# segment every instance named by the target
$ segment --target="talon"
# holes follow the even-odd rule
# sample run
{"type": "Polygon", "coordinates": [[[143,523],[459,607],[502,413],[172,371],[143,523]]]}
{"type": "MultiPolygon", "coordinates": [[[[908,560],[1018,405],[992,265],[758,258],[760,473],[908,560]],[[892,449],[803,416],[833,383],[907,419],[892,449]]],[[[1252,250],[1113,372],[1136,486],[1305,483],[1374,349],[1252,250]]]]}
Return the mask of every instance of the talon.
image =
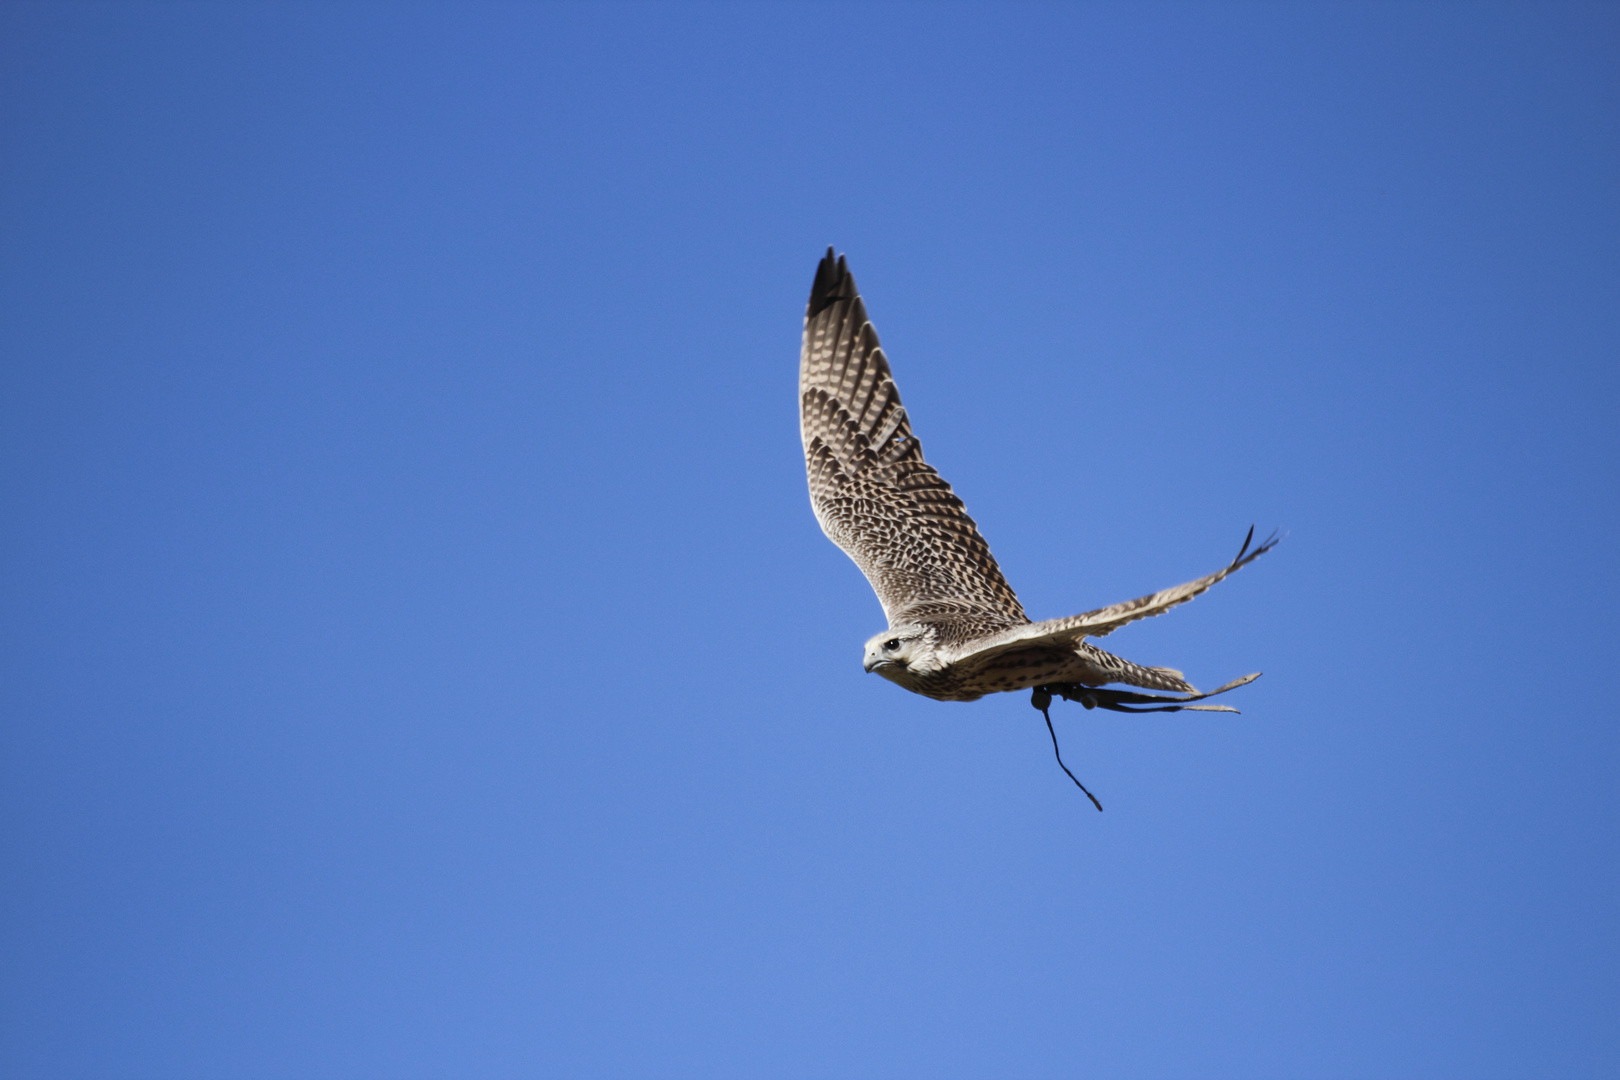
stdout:
{"type": "Polygon", "coordinates": [[[1032,689],[1031,705],[1044,713],[1049,708],[1052,698],[1051,694],[1045,687],[1036,687],[1032,689]]]}

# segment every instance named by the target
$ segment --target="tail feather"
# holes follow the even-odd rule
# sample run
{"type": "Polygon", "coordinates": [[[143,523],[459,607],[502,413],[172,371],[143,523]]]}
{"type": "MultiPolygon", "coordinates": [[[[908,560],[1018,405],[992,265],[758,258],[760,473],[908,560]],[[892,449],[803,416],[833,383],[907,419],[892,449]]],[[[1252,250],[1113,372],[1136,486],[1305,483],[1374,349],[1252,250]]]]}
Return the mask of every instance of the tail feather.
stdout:
{"type": "Polygon", "coordinates": [[[1171,691],[1181,693],[1198,693],[1196,689],[1184,680],[1183,673],[1172,668],[1142,666],[1107,652],[1087,642],[1081,646],[1088,659],[1110,674],[1107,682],[1119,683],[1149,689],[1171,691]]]}

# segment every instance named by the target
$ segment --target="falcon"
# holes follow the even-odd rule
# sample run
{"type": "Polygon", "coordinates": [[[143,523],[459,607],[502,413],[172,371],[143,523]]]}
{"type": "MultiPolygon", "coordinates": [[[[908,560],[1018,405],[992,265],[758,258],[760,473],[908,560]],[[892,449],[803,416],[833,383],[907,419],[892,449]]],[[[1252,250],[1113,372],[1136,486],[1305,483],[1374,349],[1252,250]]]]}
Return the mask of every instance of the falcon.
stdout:
{"type": "Polygon", "coordinates": [[[812,507],[823,532],[861,568],[884,609],[889,627],[865,643],[863,667],[910,691],[941,701],[973,701],[989,693],[1030,690],[1032,705],[1044,715],[1059,765],[1101,811],[1101,805],[1063,763],[1048,709],[1054,696],[1123,713],[1195,710],[1237,712],[1227,706],[1196,703],[1258,679],[1256,672],[1202,694],[1173,668],[1142,666],[1099,648],[1089,641],[1193,599],[1275,546],[1275,535],[1254,547],[1252,526],[1236,558],[1213,574],[1142,597],[1068,617],[1031,622],[961,501],[935,469],[925,462],[887,361],[845,259],[830,248],[818,266],[806,311],[800,365],[801,430],[812,507]],[[1153,694],[1105,688],[1106,683],[1162,692],[1153,694]]]}

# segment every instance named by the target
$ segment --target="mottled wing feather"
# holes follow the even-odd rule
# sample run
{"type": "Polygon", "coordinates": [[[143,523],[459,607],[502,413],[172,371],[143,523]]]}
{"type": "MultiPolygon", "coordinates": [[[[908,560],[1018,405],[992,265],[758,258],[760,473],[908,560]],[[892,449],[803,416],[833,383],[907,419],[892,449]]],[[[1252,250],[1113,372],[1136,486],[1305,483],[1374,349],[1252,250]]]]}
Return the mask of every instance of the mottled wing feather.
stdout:
{"type": "Polygon", "coordinates": [[[1269,538],[1251,551],[1249,545],[1254,534],[1252,529],[1237,557],[1224,568],[1207,576],[1145,596],[1078,615],[1032,623],[995,634],[984,640],[969,643],[960,654],[950,657],[952,662],[985,661],[1006,650],[1075,643],[1085,638],[1102,637],[1132,622],[1161,614],[1200,595],[1275,546],[1277,537],[1269,538]]]}
{"type": "Polygon", "coordinates": [[[891,625],[910,619],[948,615],[965,616],[988,628],[1027,623],[1027,617],[958,496],[923,458],[879,342],[845,262],[830,250],[817,271],[807,310],[801,358],[801,426],[812,507],[825,533],[856,562],[875,590],[891,625]]]}

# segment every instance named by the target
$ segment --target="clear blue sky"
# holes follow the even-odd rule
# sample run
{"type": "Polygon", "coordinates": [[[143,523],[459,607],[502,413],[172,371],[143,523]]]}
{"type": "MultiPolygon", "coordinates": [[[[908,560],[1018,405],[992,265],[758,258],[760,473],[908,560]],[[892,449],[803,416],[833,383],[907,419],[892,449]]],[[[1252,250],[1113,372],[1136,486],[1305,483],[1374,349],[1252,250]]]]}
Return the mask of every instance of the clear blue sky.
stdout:
{"type": "Polygon", "coordinates": [[[0,1076],[37,1078],[846,1077],[1596,1077],[1620,1074],[1620,740],[1616,702],[1620,457],[1620,7],[1551,5],[7,5],[0,23],[0,1076]],[[826,246],[848,252],[928,456],[964,497],[1033,617],[1061,616],[1186,580],[1229,559],[1251,522],[1289,531],[1282,547],[1193,605],[1110,637],[1111,649],[1209,685],[1259,669],[1235,716],[1054,713],[1067,757],[1108,809],[1098,815],[1060,773],[1025,695],[941,705],[861,672],[861,642],[884,625],[868,585],[814,525],[804,488],[794,391],[803,302],[826,246]]]}

